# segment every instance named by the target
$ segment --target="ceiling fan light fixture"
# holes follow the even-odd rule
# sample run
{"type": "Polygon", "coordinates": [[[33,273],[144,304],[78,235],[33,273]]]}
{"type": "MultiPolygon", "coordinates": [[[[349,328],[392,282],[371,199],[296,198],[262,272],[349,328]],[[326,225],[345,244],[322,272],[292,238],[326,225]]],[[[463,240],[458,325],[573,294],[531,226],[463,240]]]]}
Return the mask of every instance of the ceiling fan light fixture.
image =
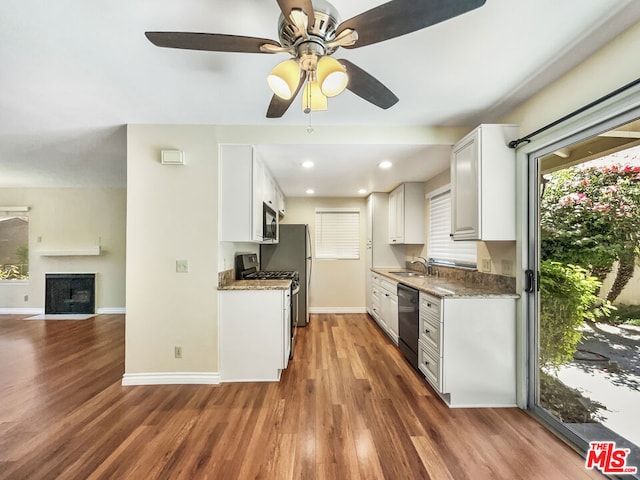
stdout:
{"type": "Polygon", "coordinates": [[[322,111],[327,110],[328,104],[327,98],[321,90],[319,82],[310,80],[306,83],[303,94],[302,100],[304,113],[308,113],[312,111],[322,111]]]}
{"type": "Polygon", "coordinates": [[[276,65],[267,78],[267,82],[272,90],[277,96],[286,100],[290,99],[293,95],[297,88],[300,80],[300,68],[297,62],[293,59],[289,59],[276,65]]]}
{"type": "Polygon", "coordinates": [[[345,67],[336,60],[328,56],[324,56],[319,59],[317,67],[317,77],[322,93],[327,97],[333,97],[341,93],[347,86],[349,79],[345,67]]]}

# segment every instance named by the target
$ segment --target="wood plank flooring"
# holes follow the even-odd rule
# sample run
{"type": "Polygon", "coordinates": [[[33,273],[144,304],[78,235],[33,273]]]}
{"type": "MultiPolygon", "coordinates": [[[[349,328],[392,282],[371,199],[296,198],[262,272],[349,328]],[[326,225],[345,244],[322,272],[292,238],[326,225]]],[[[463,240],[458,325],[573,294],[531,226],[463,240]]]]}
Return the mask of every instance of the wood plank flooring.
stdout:
{"type": "Polygon", "coordinates": [[[102,315],[86,321],[28,321],[19,316],[0,316],[0,479],[69,479],[277,479],[435,479],[521,479],[568,480],[604,478],[584,468],[584,460],[525,413],[517,409],[448,409],[404,360],[400,353],[367,315],[314,315],[308,328],[299,330],[294,358],[279,383],[224,384],[216,386],[120,386],[124,367],[124,315],[102,315]]]}

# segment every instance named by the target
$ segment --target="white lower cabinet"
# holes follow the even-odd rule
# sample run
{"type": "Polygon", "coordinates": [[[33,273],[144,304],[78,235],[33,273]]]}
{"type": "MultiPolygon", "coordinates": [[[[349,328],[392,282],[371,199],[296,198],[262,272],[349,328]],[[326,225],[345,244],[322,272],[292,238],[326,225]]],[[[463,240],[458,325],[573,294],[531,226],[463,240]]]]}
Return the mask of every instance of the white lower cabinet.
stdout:
{"type": "Polygon", "coordinates": [[[419,370],[450,407],[503,407],[516,405],[515,330],[515,299],[506,297],[480,298],[438,298],[420,291],[420,333],[418,343],[419,370]]]}
{"type": "Polygon", "coordinates": [[[398,307],[397,282],[386,279],[382,279],[381,286],[381,304],[382,316],[386,325],[386,332],[396,345],[398,344],[398,307]]]}
{"type": "Polygon", "coordinates": [[[380,298],[381,292],[381,278],[378,274],[371,273],[371,311],[369,312],[376,322],[386,331],[386,324],[382,321],[381,308],[381,302],[380,298]]]}
{"type": "Polygon", "coordinates": [[[287,367],[291,350],[291,296],[290,290],[219,290],[219,369],[222,382],[254,381],[279,381],[282,370],[287,367]]]}
{"type": "Polygon", "coordinates": [[[371,315],[378,324],[397,345],[398,341],[398,309],[397,282],[392,281],[377,274],[371,272],[371,303],[372,301],[371,315]]]}

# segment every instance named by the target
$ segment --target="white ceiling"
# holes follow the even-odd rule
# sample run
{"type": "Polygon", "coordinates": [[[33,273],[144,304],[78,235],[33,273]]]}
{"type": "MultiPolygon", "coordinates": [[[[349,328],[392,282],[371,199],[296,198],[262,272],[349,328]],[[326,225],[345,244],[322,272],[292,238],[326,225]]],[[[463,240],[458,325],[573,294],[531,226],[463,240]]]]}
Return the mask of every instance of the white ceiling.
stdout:
{"type": "MultiPolygon", "coordinates": [[[[154,47],[143,34],[149,30],[225,33],[277,39],[278,6],[275,0],[112,0],[98,3],[79,0],[19,0],[3,2],[0,31],[0,187],[88,185],[121,186],[125,184],[126,138],[125,123],[305,126],[309,122],[296,101],[282,119],[264,118],[271,95],[265,79],[272,67],[287,56],[186,51],[154,47]]],[[[499,120],[503,115],[640,19],[640,2],[633,0],[488,0],[482,8],[416,33],[359,49],[339,50],[334,56],[348,59],[375,76],[400,97],[400,102],[385,112],[348,92],[330,100],[329,111],[312,114],[313,125],[394,126],[425,125],[470,126],[499,120]]],[[[314,187],[318,195],[351,195],[359,188],[386,190],[400,181],[423,180],[446,168],[446,153],[442,147],[311,145],[303,150],[325,163],[314,170],[314,187]],[[376,170],[382,156],[394,158],[399,169],[386,176],[376,170]],[[429,162],[415,160],[427,156],[429,162]]],[[[259,145],[259,151],[287,195],[299,195],[305,172],[291,167],[300,162],[300,146],[259,145]]],[[[333,0],[343,20],[383,3],[375,0],[333,0]]]]}

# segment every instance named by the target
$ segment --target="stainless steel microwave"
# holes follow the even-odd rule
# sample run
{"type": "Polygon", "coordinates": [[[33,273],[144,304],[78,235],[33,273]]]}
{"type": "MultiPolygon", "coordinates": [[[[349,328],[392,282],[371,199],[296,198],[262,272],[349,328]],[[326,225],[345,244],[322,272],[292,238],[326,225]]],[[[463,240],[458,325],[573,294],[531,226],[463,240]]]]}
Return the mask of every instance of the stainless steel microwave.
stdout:
{"type": "Polygon", "coordinates": [[[263,204],[263,241],[271,240],[273,241],[277,240],[277,217],[275,211],[266,204],[263,204]]]}

